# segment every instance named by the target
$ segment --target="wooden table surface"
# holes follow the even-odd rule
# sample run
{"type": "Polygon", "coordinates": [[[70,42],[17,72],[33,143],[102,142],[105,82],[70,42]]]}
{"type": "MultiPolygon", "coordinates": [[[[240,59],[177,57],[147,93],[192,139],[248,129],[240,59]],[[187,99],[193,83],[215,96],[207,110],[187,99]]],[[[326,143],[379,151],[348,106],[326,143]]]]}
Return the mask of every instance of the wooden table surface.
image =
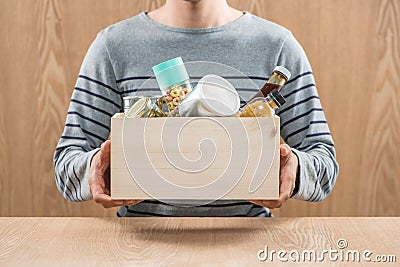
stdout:
{"type": "MultiPolygon", "coordinates": [[[[307,250],[315,250],[318,256],[324,250],[336,250],[345,252],[349,250],[369,250],[374,253],[368,257],[372,259],[377,255],[395,255],[397,263],[380,264],[387,266],[396,266],[400,261],[400,218],[228,218],[64,218],[23,218],[5,218],[0,218],[0,266],[207,266],[226,266],[283,265],[290,266],[289,252],[296,249],[300,254],[307,250]],[[272,263],[269,257],[265,262],[259,260],[257,254],[268,245],[268,253],[272,250],[286,250],[288,262],[282,263],[275,253],[272,263]],[[345,239],[348,246],[342,249],[337,245],[338,239],[345,239]]],[[[332,262],[327,255],[324,264],[349,266],[348,262],[332,262]]],[[[309,266],[311,262],[304,262],[299,265],[309,266]]]]}

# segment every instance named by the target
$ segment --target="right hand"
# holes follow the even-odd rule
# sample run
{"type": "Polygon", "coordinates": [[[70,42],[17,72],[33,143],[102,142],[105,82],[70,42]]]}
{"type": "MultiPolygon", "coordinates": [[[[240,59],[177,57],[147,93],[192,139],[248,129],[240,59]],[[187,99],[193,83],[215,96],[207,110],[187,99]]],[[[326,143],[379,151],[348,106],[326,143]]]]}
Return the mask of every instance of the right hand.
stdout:
{"type": "Polygon", "coordinates": [[[90,168],[89,181],[90,190],[96,203],[102,204],[104,208],[108,208],[120,206],[125,206],[134,205],[143,201],[144,200],[112,200],[110,196],[110,151],[111,141],[107,140],[102,144],[100,149],[93,158],[91,164],[90,168]]]}

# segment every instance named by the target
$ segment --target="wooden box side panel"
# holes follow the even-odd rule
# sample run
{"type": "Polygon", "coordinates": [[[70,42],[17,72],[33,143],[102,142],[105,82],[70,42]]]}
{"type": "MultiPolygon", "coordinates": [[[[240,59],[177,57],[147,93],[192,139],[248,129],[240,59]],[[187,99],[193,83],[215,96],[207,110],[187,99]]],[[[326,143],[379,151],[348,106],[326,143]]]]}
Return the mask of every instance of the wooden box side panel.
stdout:
{"type": "MultiPolygon", "coordinates": [[[[111,195],[113,199],[151,199],[152,197],[144,192],[132,176],[139,168],[141,173],[148,174],[154,169],[165,179],[176,185],[192,187],[201,186],[212,182],[226,171],[233,153],[243,153],[243,158],[247,159],[245,168],[241,164],[229,164],[229,171],[238,175],[232,179],[240,178],[235,186],[230,191],[225,193],[221,199],[277,199],[279,195],[279,117],[272,118],[216,118],[209,120],[199,120],[194,123],[193,118],[168,118],[140,119],[128,119],[112,118],[111,174],[111,195]],[[166,159],[163,149],[169,149],[169,155],[184,156],[188,161],[189,166],[191,161],[202,157],[205,150],[201,151],[198,144],[208,136],[214,143],[217,149],[211,165],[205,171],[194,173],[182,173],[166,159]],[[152,163],[151,167],[139,164],[134,171],[129,171],[127,160],[130,155],[123,152],[140,151],[140,139],[133,142],[126,142],[126,136],[134,136],[137,131],[142,131],[146,129],[145,141],[146,149],[145,155],[152,163]],[[170,139],[178,142],[172,142],[171,146],[176,146],[179,141],[179,155],[169,148],[169,142],[162,142],[160,135],[160,128],[164,131],[174,130],[175,121],[179,125],[186,124],[179,137],[174,137],[170,139]],[[232,136],[240,130],[236,124],[240,120],[246,134],[247,144],[232,145],[232,136]],[[267,153],[269,158],[274,155],[271,165],[263,166],[260,162],[261,153],[267,153]],[[249,192],[250,185],[260,185],[255,192],[249,192]],[[264,141],[269,144],[268,150],[262,149],[264,141]],[[125,135],[125,145],[123,141],[122,130],[125,135]],[[264,138],[259,138],[262,130],[264,138]],[[227,129],[231,131],[227,135],[227,129]]],[[[157,193],[164,195],[158,198],[170,199],[186,199],[187,197],[177,197],[172,191],[157,193]]],[[[191,195],[190,199],[209,199],[204,195],[191,195]]]]}

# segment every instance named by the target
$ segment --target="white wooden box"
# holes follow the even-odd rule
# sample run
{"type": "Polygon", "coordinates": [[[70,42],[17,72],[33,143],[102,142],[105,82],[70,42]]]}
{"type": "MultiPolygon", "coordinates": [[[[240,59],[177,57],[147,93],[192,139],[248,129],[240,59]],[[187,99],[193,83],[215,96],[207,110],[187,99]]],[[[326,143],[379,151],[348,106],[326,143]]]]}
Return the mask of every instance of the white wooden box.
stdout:
{"type": "Polygon", "coordinates": [[[112,141],[111,146],[111,198],[116,199],[189,199],[197,200],[236,199],[279,199],[279,143],[280,137],[279,126],[280,122],[279,117],[267,118],[240,118],[236,117],[188,118],[121,118],[114,116],[111,122],[112,141]]]}

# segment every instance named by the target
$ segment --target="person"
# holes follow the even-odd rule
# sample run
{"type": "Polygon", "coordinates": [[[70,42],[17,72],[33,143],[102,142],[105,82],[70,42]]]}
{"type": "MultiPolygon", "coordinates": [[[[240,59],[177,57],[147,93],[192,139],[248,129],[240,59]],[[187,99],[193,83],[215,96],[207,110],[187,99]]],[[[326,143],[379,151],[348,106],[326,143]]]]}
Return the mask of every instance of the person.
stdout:
{"type": "MultiPolygon", "coordinates": [[[[70,103],[64,131],[55,150],[54,158],[57,187],[65,198],[72,201],[83,201],[92,199],[107,208],[119,206],[117,216],[234,216],[271,217],[270,209],[278,208],[290,198],[308,201],[320,201],[326,198],[333,188],[338,174],[338,167],[333,140],[320,102],[311,67],[304,51],[291,32],[283,27],[247,12],[241,12],[229,6],[225,0],[167,0],[164,6],[150,12],[145,12],[101,30],[85,55],[70,103]],[[179,56],[186,61],[206,61],[222,63],[241,71],[261,87],[277,64],[291,69],[292,77],[281,92],[288,102],[277,112],[281,119],[281,135],[286,143],[280,146],[280,200],[218,200],[203,206],[188,208],[172,205],[155,200],[111,200],[109,187],[110,141],[106,141],[110,131],[110,117],[122,110],[122,97],[134,94],[143,82],[151,76],[152,66],[179,56]]],[[[157,94],[150,87],[148,93],[157,94]]]]}

